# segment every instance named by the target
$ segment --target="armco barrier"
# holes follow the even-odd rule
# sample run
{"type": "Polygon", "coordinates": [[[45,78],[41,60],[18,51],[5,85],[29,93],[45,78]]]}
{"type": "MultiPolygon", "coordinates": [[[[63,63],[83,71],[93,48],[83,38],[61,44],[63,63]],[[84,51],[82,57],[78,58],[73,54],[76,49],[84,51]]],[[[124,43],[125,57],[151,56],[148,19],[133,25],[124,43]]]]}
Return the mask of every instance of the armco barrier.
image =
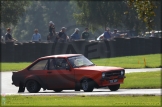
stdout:
{"type": "Polygon", "coordinates": [[[99,58],[113,57],[124,56],[140,55],[149,54],[161,53],[161,42],[162,38],[150,37],[152,38],[116,38],[112,40],[98,41],[92,41],[90,42],[82,40],[69,42],[67,43],[46,43],[48,42],[40,43],[33,43],[29,42],[23,43],[18,43],[14,44],[13,42],[5,43],[1,43],[1,62],[31,62],[35,60],[40,57],[49,55],[60,54],[71,54],[69,53],[78,54],[83,54],[90,59],[99,58]]]}

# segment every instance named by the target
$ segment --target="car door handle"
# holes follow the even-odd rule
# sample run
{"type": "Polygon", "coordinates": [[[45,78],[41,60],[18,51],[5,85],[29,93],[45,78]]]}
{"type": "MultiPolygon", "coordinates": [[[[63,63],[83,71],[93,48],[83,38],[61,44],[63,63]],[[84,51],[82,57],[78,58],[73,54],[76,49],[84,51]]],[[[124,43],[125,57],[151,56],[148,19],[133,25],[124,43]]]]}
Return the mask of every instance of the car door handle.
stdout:
{"type": "Polygon", "coordinates": [[[46,72],[49,73],[53,73],[50,71],[46,72]]]}

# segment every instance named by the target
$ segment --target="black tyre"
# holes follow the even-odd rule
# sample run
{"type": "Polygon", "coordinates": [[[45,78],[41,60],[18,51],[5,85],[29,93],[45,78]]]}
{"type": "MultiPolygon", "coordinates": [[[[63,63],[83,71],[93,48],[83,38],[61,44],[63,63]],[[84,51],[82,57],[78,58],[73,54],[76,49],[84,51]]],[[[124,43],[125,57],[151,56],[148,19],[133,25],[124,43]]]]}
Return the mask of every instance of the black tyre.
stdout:
{"type": "Polygon", "coordinates": [[[84,91],[85,92],[92,92],[94,88],[94,84],[93,80],[87,79],[83,79],[81,83],[82,88],[84,91]]]}
{"type": "Polygon", "coordinates": [[[61,92],[63,90],[59,89],[54,89],[55,92],[61,92]]]}
{"type": "Polygon", "coordinates": [[[39,83],[34,80],[29,80],[26,85],[27,90],[31,93],[36,93],[40,91],[41,87],[39,84],[37,84],[39,83]]]}
{"type": "Polygon", "coordinates": [[[118,85],[113,85],[107,87],[112,91],[116,91],[120,88],[120,84],[116,84],[118,85]]]}

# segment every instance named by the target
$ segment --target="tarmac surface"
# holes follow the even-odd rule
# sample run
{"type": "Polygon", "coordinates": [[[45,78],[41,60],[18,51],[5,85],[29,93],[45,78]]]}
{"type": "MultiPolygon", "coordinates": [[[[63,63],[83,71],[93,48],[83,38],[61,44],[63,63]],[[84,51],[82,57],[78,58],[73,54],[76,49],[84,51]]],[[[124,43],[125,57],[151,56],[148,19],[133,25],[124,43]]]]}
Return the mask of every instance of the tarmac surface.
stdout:
{"type": "MultiPolygon", "coordinates": [[[[115,95],[113,94],[118,95],[162,95],[161,90],[162,89],[120,89],[117,91],[113,92],[108,89],[104,89],[102,88],[98,89],[94,89],[93,92],[84,92],[83,90],[79,91],[69,90],[63,90],[62,92],[58,93],[54,92],[53,90],[49,90],[43,91],[43,89],[41,89],[39,93],[29,93],[25,88],[25,92],[23,93],[17,93],[18,91],[18,87],[16,87],[10,83],[12,83],[11,76],[12,78],[12,72],[1,72],[1,94],[4,95],[2,94],[9,95],[69,95],[67,96],[72,95],[92,95],[90,96],[95,95],[95,96],[97,95],[99,96],[103,95],[101,96],[108,95],[115,95]]],[[[144,69],[125,69],[126,74],[127,73],[138,72],[143,72],[156,71],[160,71],[158,70],[162,71],[162,69],[160,68],[148,68],[144,69]]]]}

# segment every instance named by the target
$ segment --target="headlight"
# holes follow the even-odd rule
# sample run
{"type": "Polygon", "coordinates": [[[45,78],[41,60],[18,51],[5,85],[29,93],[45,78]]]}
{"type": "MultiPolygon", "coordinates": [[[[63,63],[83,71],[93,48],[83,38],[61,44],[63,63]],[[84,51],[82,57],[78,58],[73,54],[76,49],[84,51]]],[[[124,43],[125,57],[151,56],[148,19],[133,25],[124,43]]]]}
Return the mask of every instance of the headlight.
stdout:
{"type": "Polygon", "coordinates": [[[105,73],[102,73],[102,78],[106,77],[105,76],[105,73]]]}
{"type": "Polygon", "coordinates": [[[124,75],[124,71],[121,71],[121,75],[124,75]]]}

